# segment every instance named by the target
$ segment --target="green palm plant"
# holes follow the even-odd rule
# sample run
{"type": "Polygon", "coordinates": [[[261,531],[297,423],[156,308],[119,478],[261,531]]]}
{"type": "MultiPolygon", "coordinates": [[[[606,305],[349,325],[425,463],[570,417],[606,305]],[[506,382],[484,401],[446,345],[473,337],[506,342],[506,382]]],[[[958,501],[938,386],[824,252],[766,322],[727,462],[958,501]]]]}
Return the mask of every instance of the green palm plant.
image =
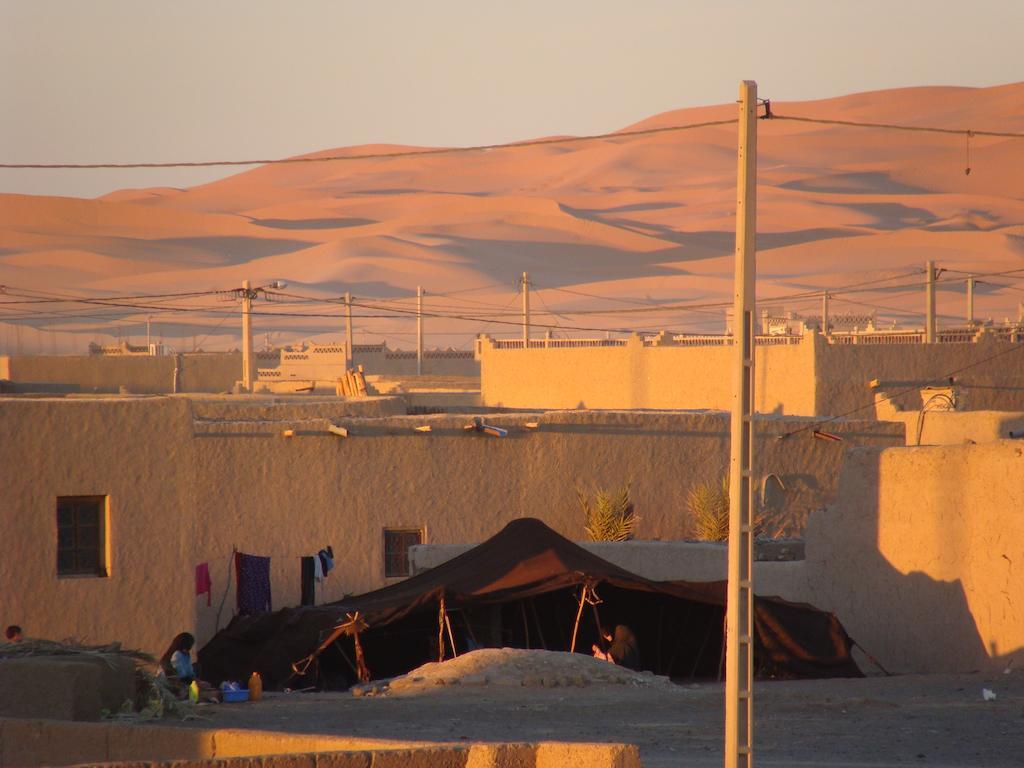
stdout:
{"type": "Polygon", "coordinates": [[[589,495],[580,488],[576,489],[578,502],[585,519],[585,531],[590,541],[625,541],[633,538],[636,524],[639,518],[629,497],[630,484],[627,483],[617,490],[613,491],[598,488],[595,492],[593,502],[589,499],[589,495]]]}
{"type": "MultiPolygon", "coordinates": [[[[730,501],[730,474],[724,473],[719,482],[709,481],[700,482],[688,491],[686,503],[694,523],[697,540],[719,542],[728,541],[729,535],[730,501]]],[[[756,512],[753,521],[753,532],[756,537],[762,535],[766,529],[763,512],[756,512]]]]}
{"type": "Polygon", "coordinates": [[[689,490],[686,503],[692,517],[696,531],[696,536],[699,540],[720,542],[729,540],[729,514],[730,508],[729,477],[726,473],[719,481],[702,481],[689,490]]]}

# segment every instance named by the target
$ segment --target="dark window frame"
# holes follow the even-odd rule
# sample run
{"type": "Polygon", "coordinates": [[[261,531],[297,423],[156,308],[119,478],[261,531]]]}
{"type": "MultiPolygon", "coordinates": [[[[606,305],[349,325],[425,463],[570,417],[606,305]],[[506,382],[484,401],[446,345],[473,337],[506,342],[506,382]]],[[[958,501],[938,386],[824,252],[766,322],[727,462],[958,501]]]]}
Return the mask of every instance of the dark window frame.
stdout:
{"type": "Polygon", "coordinates": [[[107,526],[108,496],[58,496],[56,503],[56,570],[58,578],[70,578],[93,577],[105,578],[109,576],[108,562],[107,526]]]}
{"type": "Polygon", "coordinates": [[[384,527],[383,532],[383,546],[384,574],[385,578],[404,578],[411,575],[411,569],[408,556],[410,546],[424,543],[424,530],[421,526],[417,528],[411,527],[384,527]]]}

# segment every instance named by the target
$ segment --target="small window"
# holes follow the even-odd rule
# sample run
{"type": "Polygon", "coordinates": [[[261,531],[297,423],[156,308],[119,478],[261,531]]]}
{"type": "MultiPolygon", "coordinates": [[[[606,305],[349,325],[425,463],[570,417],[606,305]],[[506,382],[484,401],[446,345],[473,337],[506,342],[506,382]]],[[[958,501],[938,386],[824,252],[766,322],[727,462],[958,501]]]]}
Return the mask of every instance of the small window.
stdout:
{"type": "Polygon", "coordinates": [[[107,576],[106,539],[106,496],[83,496],[79,497],[57,497],[57,576],[107,576]]]}
{"type": "Polygon", "coordinates": [[[422,529],[384,529],[384,549],[385,577],[404,577],[410,575],[409,548],[422,543],[422,529]]]}

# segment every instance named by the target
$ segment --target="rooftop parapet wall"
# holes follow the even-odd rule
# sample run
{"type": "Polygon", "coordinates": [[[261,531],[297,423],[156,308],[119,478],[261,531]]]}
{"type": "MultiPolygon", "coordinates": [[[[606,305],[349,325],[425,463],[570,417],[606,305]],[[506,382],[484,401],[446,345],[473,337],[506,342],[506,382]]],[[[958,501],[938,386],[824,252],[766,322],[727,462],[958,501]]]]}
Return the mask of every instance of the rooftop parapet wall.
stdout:
{"type": "MultiPolygon", "coordinates": [[[[482,403],[490,407],[624,409],[730,409],[732,400],[732,346],[725,343],[728,337],[672,337],[662,334],[647,341],[635,335],[627,340],[595,340],[597,345],[545,345],[545,340],[534,341],[529,348],[507,348],[506,342],[496,342],[484,336],[480,341],[482,403]]],[[[767,336],[758,338],[755,365],[757,409],[760,413],[795,415],[815,415],[814,361],[817,346],[812,337],[767,336]]]]}
{"type": "Polygon", "coordinates": [[[817,381],[816,410],[819,414],[844,414],[863,409],[853,415],[861,419],[873,411],[874,399],[869,382],[876,379],[898,406],[909,409],[921,408],[920,390],[923,386],[947,383],[949,376],[953,376],[961,396],[961,407],[968,410],[1024,411],[1024,350],[1014,336],[985,331],[945,343],[840,344],[818,344],[815,375],[817,381]]]}
{"type": "Polygon", "coordinates": [[[7,369],[6,378],[16,382],[48,382],[76,386],[79,391],[93,393],[116,393],[123,387],[133,394],[160,394],[173,392],[176,366],[179,392],[229,392],[235,381],[241,378],[241,357],[239,353],[187,353],[180,355],[152,356],[148,355],[102,356],[6,356],[6,361],[0,364],[0,371],[7,369]]]}
{"type": "MultiPolygon", "coordinates": [[[[262,366],[258,369],[259,381],[271,383],[293,381],[320,382],[333,384],[346,370],[346,350],[344,344],[310,344],[299,347],[281,350],[278,359],[271,361],[261,360],[262,366]]],[[[361,365],[367,373],[381,375],[415,375],[417,371],[417,354],[415,350],[390,350],[384,343],[375,345],[353,345],[351,364],[353,368],[361,365]]],[[[479,374],[479,366],[472,351],[432,349],[424,350],[422,366],[424,375],[455,375],[474,376],[479,374]]]]}
{"type": "MultiPolygon", "coordinates": [[[[960,408],[971,410],[1024,410],[1024,353],[1020,352],[1020,332],[1014,327],[977,330],[950,330],[939,333],[939,343],[923,344],[919,332],[888,332],[849,334],[756,337],[755,388],[757,412],[792,415],[874,417],[874,396],[869,382],[878,380],[901,407],[920,407],[919,390],[924,386],[946,383],[952,374],[962,395],[960,408]]],[[[732,349],[729,336],[672,336],[663,333],[651,338],[532,340],[526,349],[521,339],[495,340],[482,336],[476,349],[481,361],[482,399],[485,405],[531,408],[731,409],[732,387],[732,349]]]]}

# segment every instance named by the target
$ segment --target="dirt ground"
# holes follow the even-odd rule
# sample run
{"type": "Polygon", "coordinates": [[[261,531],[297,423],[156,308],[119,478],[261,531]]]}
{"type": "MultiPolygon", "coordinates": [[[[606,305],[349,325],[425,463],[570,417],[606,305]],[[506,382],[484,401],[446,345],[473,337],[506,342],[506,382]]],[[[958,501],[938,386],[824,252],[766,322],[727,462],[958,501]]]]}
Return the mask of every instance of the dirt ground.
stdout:
{"type": "MultiPolygon", "coordinates": [[[[634,685],[604,683],[566,687],[454,684],[425,686],[397,695],[359,697],[346,693],[268,693],[257,703],[211,705],[200,710],[211,719],[181,723],[182,727],[233,727],[443,742],[560,740],[626,742],[638,744],[645,768],[722,765],[723,684],[715,683],[634,685]]],[[[755,757],[757,765],[780,766],[1019,766],[1024,765],[1024,669],[1007,673],[884,677],[847,680],[757,682],[755,689],[755,757]],[[982,695],[987,687],[997,696],[987,702],[982,695]]]]}

